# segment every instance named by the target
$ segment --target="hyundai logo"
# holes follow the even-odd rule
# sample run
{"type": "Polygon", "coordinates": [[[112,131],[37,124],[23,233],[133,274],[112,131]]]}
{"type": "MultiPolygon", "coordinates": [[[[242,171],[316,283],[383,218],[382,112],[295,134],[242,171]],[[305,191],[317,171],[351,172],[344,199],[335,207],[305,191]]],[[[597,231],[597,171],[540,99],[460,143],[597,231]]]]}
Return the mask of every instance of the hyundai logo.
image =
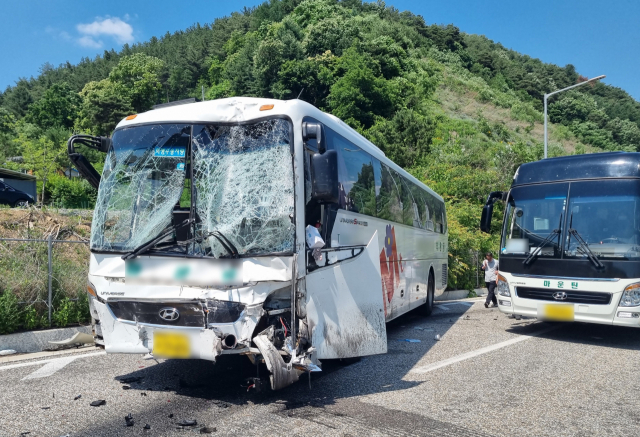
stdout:
{"type": "Polygon", "coordinates": [[[566,300],[567,298],[568,297],[566,292],[557,292],[552,295],[554,299],[559,300],[566,300]]]}
{"type": "Polygon", "coordinates": [[[163,320],[171,322],[178,320],[180,316],[179,311],[175,308],[163,308],[159,311],[159,315],[163,320]]]}

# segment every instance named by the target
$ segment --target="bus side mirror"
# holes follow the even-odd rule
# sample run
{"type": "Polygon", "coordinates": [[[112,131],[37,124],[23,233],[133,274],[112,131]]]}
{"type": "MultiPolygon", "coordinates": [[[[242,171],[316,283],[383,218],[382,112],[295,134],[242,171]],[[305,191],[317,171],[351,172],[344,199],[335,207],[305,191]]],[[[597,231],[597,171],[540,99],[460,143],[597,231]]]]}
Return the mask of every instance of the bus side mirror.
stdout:
{"type": "Polygon", "coordinates": [[[490,233],[491,225],[493,210],[493,204],[483,206],[480,224],[480,230],[486,233],[490,233]]]}
{"type": "Polygon", "coordinates": [[[326,150],[326,139],[324,133],[324,128],[321,123],[309,122],[303,122],[302,127],[302,135],[305,142],[311,139],[315,139],[317,144],[317,148],[320,154],[324,154],[326,150]]]}
{"type": "Polygon", "coordinates": [[[311,158],[312,200],[321,203],[337,203],[339,199],[338,164],[337,153],[335,150],[329,150],[322,154],[318,153],[313,154],[311,158]]]}
{"type": "Polygon", "coordinates": [[[112,144],[112,139],[108,137],[99,137],[100,144],[99,145],[98,149],[100,152],[107,153],[109,150],[112,144]]]}
{"type": "Polygon", "coordinates": [[[493,211],[493,206],[496,200],[506,200],[509,192],[495,191],[490,193],[484,206],[482,212],[480,224],[480,230],[486,233],[490,233],[491,224],[493,211]]]}

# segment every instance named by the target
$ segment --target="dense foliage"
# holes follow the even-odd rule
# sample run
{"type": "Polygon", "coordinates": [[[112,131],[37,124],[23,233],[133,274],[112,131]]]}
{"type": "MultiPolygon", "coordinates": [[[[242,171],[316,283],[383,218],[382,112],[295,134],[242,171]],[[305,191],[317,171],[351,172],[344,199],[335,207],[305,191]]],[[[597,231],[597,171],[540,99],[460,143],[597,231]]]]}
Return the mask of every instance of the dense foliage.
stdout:
{"type": "MultiPolygon", "coordinates": [[[[255,8],[158,38],[82,60],[77,66],[68,63],[55,67],[45,63],[38,78],[23,78],[0,94],[0,163],[6,167],[32,169],[45,184],[44,195],[76,205],[95,196],[79,181],[62,182],[55,174],[69,165],[64,154],[64,140],[73,130],[107,135],[124,115],[149,109],[151,104],[191,97],[200,98],[203,87],[208,99],[236,96],[258,96],[285,99],[300,98],[340,117],[380,147],[389,157],[445,196],[450,225],[450,284],[454,287],[473,287],[475,280],[473,251],[496,250],[497,238],[477,232],[481,204],[489,191],[506,188],[518,164],[541,158],[542,94],[584,80],[572,65],[557,67],[504,48],[482,36],[464,34],[454,26],[427,25],[422,17],[387,6],[382,2],[362,4],[361,0],[271,0],[255,8]]],[[[637,150],[640,138],[640,104],[622,90],[600,83],[556,96],[550,101],[551,155],[610,150],[637,150]]],[[[90,158],[100,166],[100,157],[94,154],[90,158]]]]}

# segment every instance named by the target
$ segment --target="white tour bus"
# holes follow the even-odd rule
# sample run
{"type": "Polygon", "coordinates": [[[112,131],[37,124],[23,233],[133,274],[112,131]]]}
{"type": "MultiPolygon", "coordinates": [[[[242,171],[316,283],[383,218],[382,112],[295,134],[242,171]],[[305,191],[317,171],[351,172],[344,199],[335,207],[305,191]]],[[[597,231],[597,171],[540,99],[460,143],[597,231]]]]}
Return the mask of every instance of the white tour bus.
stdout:
{"type": "Polygon", "coordinates": [[[515,175],[509,192],[491,192],[482,214],[481,229],[489,233],[493,204],[497,199],[506,201],[502,232],[498,285],[496,291],[500,310],[504,313],[555,321],[572,321],[640,327],[640,153],[615,152],[561,157],[523,164],[515,175]]]}
{"type": "Polygon", "coordinates": [[[91,234],[91,253],[88,288],[95,338],[110,353],[131,353],[173,358],[198,358],[213,361],[221,354],[240,354],[267,364],[273,390],[296,381],[301,373],[320,369],[320,360],[386,353],[387,345],[385,322],[421,305],[427,315],[433,308],[434,295],[442,294],[447,284],[447,225],[443,199],[385,157],[379,149],[340,120],[300,100],[283,101],[254,98],[233,98],[195,103],[169,105],[121,120],[111,138],[76,135],[69,139],[69,156],[79,170],[99,190],[91,234]],[[107,153],[102,177],[74,147],[81,144],[107,153]]]}

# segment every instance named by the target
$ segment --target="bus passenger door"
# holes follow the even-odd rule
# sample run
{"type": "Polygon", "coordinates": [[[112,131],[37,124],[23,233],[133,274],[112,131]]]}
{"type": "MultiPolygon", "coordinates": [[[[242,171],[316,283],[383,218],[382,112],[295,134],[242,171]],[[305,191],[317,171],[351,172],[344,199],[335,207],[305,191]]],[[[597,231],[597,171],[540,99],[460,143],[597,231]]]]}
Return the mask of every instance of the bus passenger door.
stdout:
{"type": "Polygon", "coordinates": [[[359,255],[319,269],[306,275],[307,318],[311,335],[312,346],[316,348],[318,359],[346,358],[386,353],[387,349],[387,341],[380,268],[378,237],[376,232],[359,255]]]}

